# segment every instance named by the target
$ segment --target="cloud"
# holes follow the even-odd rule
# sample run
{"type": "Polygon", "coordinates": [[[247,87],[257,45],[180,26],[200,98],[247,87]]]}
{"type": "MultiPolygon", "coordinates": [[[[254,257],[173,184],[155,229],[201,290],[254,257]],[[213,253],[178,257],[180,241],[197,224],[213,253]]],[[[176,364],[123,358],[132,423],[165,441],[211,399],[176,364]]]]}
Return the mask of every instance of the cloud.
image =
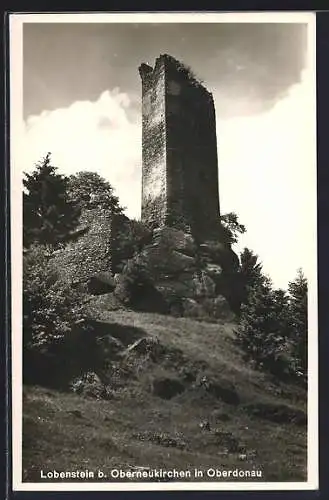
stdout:
{"type": "MultiPolygon", "coordinates": [[[[276,285],[286,287],[288,281],[293,278],[298,267],[302,266],[306,272],[311,271],[312,233],[315,229],[314,222],[316,186],[314,162],[315,154],[315,123],[313,114],[312,83],[311,74],[305,71],[300,83],[291,87],[289,93],[268,112],[253,116],[220,120],[220,109],[217,109],[217,126],[221,212],[235,211],[247,228],[247,233],[241,239],[238,249],[247,246],[255,251],[263,262],[265,271],[271,275],[276,285]]],[[[68,174],[83,170],[96,171],[112,183],[129,216],[139,217],[141,198],[141,132],[140,111],[136,114],[135,103],[127,94],[115,89],[102,93],[96,101],[79,101],[66,108],[43,112],[37,116],[30,116],[24,125],[24,141],[19,151],[22,170],[30,170],[39,159],[48,152],[52,152],[53,163],[64,173],[68,174]]]]}
{"type": "Polygon", "coordinates": [[[222,117],[241,116],[243,112],[256,114],[270,108],[292,84],[299,81],[307,48],[308,30],[306,23],[277,22],[246,22],[197,22],[141,23],[138,27],[133,23],[24,23],[24,116],[38,114],[44,109],[54,109],[66,106],[74,100],[96,99],[104,88],[119,87],[130,95],[134,92],[140,94],[140,81],[138,70],[140,63],[149,61],[151,66],[160,53],[169,53],[190,66],[210,88],[219,88],[218,99],[222,117]]]}
{"type": "Polygon", "coordinates": [[[301,82],[291,87],[289,93],[268,112],[252,117],[221,121],[219,116],[217,125],[219,164],[219,182],[222,211],[236,211],[241,221],[247,228],[247,233],[241,239],[239,247],[247,246],[259,254],[265,269],[273,278],[276,285],[285,287],[288,280],[293,279],[298,266],[303,267],[306,273],[313,272],[312,261],[315,225],[316,196],[315,139],[315,121],[312,75],[309,71],[304,71],[301,82]]]}
{"type": "Polygon", "coordinates": [[[127,206],[127,214],[131,216],[139,215],[141,194],[141,127],[135,115],[130,112],[133,104],[128,95],[117,88],[103,92],[96,101],[78,101],[66,108],[62,108],[52,111],[44,111],[39,115],[30,116],[24,124],[23,144],[19,151],[21,170],[28,171],[33,169],[34,164],[42,158],[48,151],[52,153],[53,164],[57,166],[62,174],[70,174],[84,170],[95,171],[111,182],[116,191],[122,205],[127,206]]]}

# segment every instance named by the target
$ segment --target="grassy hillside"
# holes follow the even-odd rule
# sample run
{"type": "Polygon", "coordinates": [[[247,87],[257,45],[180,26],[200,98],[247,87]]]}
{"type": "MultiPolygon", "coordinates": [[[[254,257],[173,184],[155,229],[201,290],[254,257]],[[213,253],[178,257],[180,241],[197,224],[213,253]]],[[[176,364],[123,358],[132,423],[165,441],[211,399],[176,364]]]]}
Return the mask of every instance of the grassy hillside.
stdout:
{"type": "Polygon", "coordinates": [[[84,393],[62,392],[31,386],[24,388],[23,458],[23,481],[40,481],[40,471],[102,470],[107,475],[112,468],[133,469],[137,467],[188,470],[196,468],[262,469],[262,481],[306,481],[306,393],[301,389],[282,383],[277,383],[264,374],[254,371],[242,361],[241,354],[233,342],[233,324],[218,324],[144,313],[113,311],[99,316],[102,333],[116,339],[122,348],[109,373],[109,390],[106,399],[98,399],[84,393]]]}

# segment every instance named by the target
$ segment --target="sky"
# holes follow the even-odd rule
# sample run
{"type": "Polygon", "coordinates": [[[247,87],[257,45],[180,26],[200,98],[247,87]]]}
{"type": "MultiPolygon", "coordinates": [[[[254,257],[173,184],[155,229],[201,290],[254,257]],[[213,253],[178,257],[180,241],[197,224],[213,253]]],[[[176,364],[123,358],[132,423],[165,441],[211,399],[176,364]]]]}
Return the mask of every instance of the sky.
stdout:
{"type": "Polygon", "coordinates": [[[140,218],[141,190],[141,83],[137,68],[143,61],[152,65],[160,53],[168,53],[188,64],[213,94],[216,111],[220,205],[222,213],[234,211],[247,229],[235,249],[239,253],[246,245],[258,254],[265,272],[269,274],[276,286],[285,288],[301,266],[307,274],[313,271],[311,258],[314,231],[315,181],[313,100],[314,77],[307,56],[307,24],[275,23],[116,23],[25,23],[23,29],[23,130],[19,150],[19,162],[23,171],[30,171],[36,162],[49,151],[54,163],[64,175],[84,170],[95,171],[111,182],[128,216],[140,218]]]}

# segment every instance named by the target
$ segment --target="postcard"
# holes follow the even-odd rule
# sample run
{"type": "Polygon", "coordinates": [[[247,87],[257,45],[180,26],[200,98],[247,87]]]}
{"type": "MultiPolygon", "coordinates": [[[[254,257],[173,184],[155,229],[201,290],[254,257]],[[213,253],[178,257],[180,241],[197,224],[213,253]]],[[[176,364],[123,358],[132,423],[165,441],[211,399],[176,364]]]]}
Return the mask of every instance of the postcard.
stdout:
{"type": "Polygon", "coordinates": [[[311,13],[87,13],[10,14],[10,154],[11,252],[12,465],[13,491],[244,490],[313,490],[318,488],[317,254],[315,14],[311,13]]]}

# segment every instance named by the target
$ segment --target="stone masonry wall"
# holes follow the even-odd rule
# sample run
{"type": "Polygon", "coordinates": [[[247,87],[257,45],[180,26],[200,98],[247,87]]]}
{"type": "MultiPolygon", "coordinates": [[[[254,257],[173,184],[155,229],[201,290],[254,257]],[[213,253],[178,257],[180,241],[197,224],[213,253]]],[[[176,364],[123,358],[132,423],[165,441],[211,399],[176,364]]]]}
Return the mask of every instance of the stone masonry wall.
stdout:
{"type": "Polygon", "coordinates": [[[156,61],[154,70],[146,64],[142,64],[139,69],[142,80],[142,94],[143,98],[142,111],[143,141],[142,145],[143,157],[142,190],[142,220],[153,227],[170,226],[192,233],[196,240],[202,241],[218,236],[219,209],[217,150],[215,113],[212,95],[195,79],[187,69],[171,56],[161,55],[156,61]]]}
{"type": "Polygon", "coordinates": [[[183,229],[182,220],[189,226],[195,238],[202,241],[218,234],[219,207],[217,150],[215,113],[212,95],[200,84],[175,60],[167,57],[166,64],[166,128],[168,217],[170,225],[183,229]]]}
{"type": "Polygon", "coordinates": [[[166,167],[166,149],[165,82],[165,69],[162,61],[158,61],[153,71],[149,66],[143,64],[140,68],[140,72],[142,80],[142,157],[143,161],[142,180],[142,220],[146,222],[152,227],[164,224],[167,210],[167,190],[166,167]]]}

